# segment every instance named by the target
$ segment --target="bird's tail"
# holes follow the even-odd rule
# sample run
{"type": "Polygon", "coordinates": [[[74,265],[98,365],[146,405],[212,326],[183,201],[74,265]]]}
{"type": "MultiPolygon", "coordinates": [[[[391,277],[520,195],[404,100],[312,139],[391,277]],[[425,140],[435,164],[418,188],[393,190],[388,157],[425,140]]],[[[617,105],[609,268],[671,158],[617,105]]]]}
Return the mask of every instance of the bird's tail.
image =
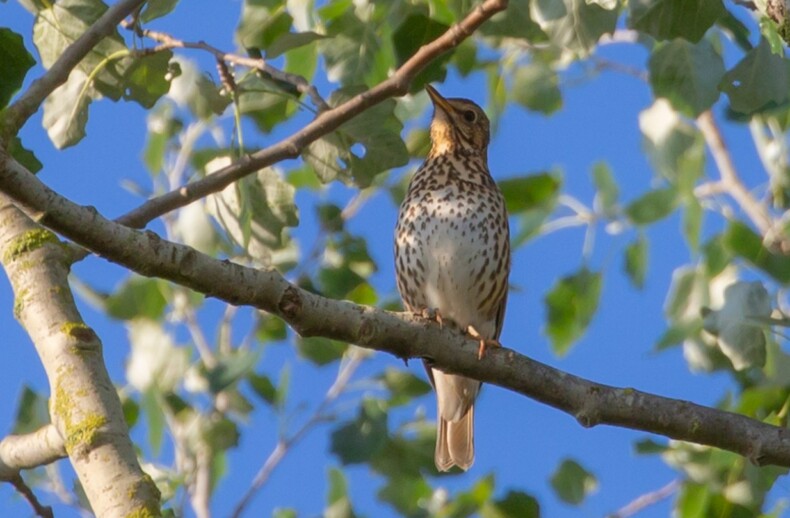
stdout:
{"type": "Polygon", "coordinates": [[[438,471],[448,471],[454,464],[465,471],[469,469],[474,461],[474,405],[471,405],[466,413],[456,422],[446,420],[439,415],[435,456],[435,463],[438,471]]]}

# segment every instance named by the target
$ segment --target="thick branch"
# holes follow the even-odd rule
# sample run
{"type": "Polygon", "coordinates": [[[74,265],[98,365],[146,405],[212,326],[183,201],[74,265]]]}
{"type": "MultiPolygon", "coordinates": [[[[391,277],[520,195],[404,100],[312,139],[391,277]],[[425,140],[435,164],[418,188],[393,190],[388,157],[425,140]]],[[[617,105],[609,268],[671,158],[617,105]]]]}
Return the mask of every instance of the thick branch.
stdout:
{"type": "Polygon", "coordinates": [[[77,39],[69,46],[52,66],[44,75],[32,83],[30,87],[3,113],[3,117],[0,121],[0,141],[18,132],[30,116],[37,111],[41,104],[48,95],[67,80],[71,71],[103,38],[110,35],[118,23],[135,9],[143,4],[145,0],[122,0],[110,8],[77,39]]]}
{"type": "Polygon", "coordinates": [[[405,63],[386,80],[369,90],[352,98],[339,106],[321,113],[309,124],[289,137],[269,147],[243,158],[231,165],[181,188],[150,200],[136,209],[117,219],[122,224],[141,229],[153,219],[208,195],[222,190],[228,185],[253,172],[286,159],[295,158],[311,143],[332,131],[358,114],[390,97],[404,95],[414,77],[434,59],[456,47],[476,30],[484,22],[507,7],[507,0],[486,0],[476,8],[463,20],[430,43],[423,46],[405,63]]]}
{"type": "Polygon", "coordinates": [[[29,469],[45,465],[66,457],[65,442],[55,426],[48,424],[31,433],[20,435],[8,435],[0,441],[0,480],[10,480],[24,469],[29,469]]]}
{"type": "MultiPolygon", "coordinates": [[[[104,364],[101,341],[83,321],[77,309],[68,284],[69,263],[64,249],[54,234],[33,222],[4,195],[0,195],[0,257],[14,291],[15,299],[15,314],[30,336],[46,373],[50,388],[50,419],[61,440],[54,439],[50,428],[41,429],[41,435],[18,439],[32,448],[37,440],[40,451],[15,452],[20,456],[11,455],[11,466],[31,465],[66,451],[94,512],[103,517],[155,515],[159,510],[159,492],[152,480],[141,469],[131,442],[118,395],[104,364]]],[[[8,437],[2,445],[10,443],[8,437]]]]}
{"type": "Polygon", "coordinates": [[[790,434],[787,430],[736,414],[626,388],[618,388],[595,383],[552,368],[505,348],[491,350],[482,361],[477,359],[477,343],[449,329],[442,329],[409,314],[388,312],[343,301],[331,300],[303,290],[289,283],[276,270],[259,270],[212,258],[185,246],[168,242],[151,232],[140,232],[105,219],[95,209],[76,205],[48,188],[16,162],[4,151],[0,149],[0,189],[32,213],[37,214],[40,222],[88,249],[139,274],[163,278],[236,305],[250,305],[281,317],[302,336],[323,336],[390,353],[400,358],[429,358],[439,368],[509,389],[569,413],[584,426],[607,424],[652,432],[676,439],[714,446],[741,454],[758,464],[790,465],[790,434]]]}

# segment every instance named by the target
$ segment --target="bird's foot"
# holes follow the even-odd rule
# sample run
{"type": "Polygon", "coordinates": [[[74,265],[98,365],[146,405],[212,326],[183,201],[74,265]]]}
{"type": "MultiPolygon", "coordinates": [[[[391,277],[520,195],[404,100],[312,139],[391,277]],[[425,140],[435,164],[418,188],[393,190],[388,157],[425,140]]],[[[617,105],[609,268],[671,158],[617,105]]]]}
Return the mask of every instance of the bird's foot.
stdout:
{"type": "Polygon", "coordinates": [[[470,337],[479,341],[478,358],[480,360],[484,358],[487,348],[492,347],[501,347],[501,343],[497,340],[484,338],[472,325],[468,325],[466,331],[466,332],[470,337]]]}
{"type": "Polygon", "coordinates": [[[418,314],[424,319],[438,323],[440,329],[443,328],[443,319],[438,309],[434,308],[423,308],[418,314]]]}

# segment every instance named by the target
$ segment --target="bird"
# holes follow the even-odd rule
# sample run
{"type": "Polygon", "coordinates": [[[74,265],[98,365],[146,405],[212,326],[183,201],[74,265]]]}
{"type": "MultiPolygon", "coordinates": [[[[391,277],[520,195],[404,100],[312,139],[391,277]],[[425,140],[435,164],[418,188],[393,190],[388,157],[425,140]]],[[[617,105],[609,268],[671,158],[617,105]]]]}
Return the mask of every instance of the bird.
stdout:
{"type": "MultiPolygon", "coordinates": [[[[488,147],[490,139],[490,122],[483,109],[471,100],[459,98],[444,98],[433,86],[427,85],[426,89],[434,108],[430,128],[431,148],[424,162],[412,176],[406,195],[400,206],[395,232],[395,257],[396,283],[405,308],[412,313],[433,318],[441,325],[451,325],[480,341],[479,356],[484,355],[486,346],[497,345],[503,324],[508,294],[508,281],[511,263],[508,218],[504,197],[488,169],[488,147]]],[[[474,405],[481,386],[479,381],[443,372],[424,360],[426,370],[437,396],[437,438],[434,461],[438,471],[449,471],[454,465],[465,471],[474,463],[474,405]]]]}

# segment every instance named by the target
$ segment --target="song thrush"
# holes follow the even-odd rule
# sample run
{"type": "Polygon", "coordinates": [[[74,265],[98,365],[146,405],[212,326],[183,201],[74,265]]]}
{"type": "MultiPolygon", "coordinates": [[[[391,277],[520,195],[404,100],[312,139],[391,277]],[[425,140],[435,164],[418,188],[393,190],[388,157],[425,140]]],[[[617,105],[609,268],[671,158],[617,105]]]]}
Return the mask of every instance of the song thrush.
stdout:
{"type": "MultiPolygon", "coordinates": [[[[442,97],[434,88],[426,86],[435,109],[429,131],[432,145],[426,160],[412,177],[406,197],[400,207],[395,236],[395,260],[397,285],[405,307],[415,313],[436,315],[439,322],[451,324],[481,340],[481,352],[485,343],[496,341],[501,333],[507,298],[510,263],[509,229],[504,197],[490,174],[487,163],[487,150],[490,136],[489,121],[483,110],[471,100],[442,97]]],[[[435,464],[438,470],[447,472],[454,464],[466,471],[474,462],[474,403],[481,385],[478,381],[445,373],[426,364],[426,369],[437,394],[438,424],[435,464]]]]}

